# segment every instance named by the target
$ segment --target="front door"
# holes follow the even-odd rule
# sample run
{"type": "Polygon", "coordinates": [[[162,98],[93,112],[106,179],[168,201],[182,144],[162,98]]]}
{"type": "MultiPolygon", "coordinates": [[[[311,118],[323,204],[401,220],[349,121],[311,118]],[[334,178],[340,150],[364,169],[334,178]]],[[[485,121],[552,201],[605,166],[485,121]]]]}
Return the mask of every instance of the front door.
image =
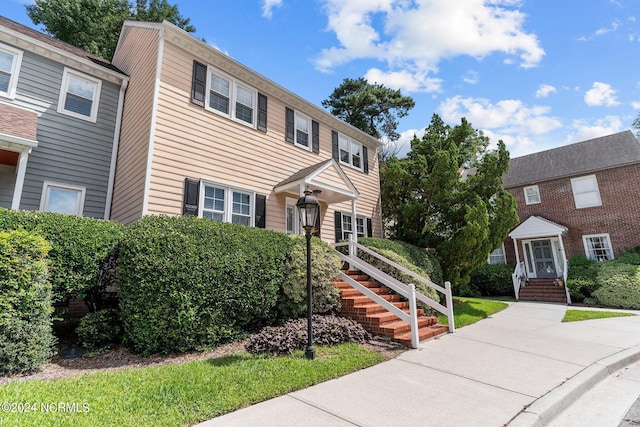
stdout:
{"type": "Polygon", "coordinates": [[[532,241],[531,245],[533,256],[533,260],[536,272],[536,277],[541,278],[554,278],[558,277],[554,260],[552,248],[552,244],[550,240],[541,240],[537,241],[532,241]]]}

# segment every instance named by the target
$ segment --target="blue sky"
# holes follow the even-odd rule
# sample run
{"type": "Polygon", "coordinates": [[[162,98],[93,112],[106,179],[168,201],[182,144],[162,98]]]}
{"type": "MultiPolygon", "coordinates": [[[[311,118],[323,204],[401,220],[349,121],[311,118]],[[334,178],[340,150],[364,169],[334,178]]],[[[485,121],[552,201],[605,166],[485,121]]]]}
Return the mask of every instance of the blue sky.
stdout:
{"type": "MultiPolygon", "coordinates": [[[[495,142],[502,139],[514,157],[629,129],[640,110],[640,0],[252,0],[168,0],[178,5],[181,12],[197,29],[196,35],[257,72],[318,105],[346,78],[366,77],[369,81],[400,89],[416,101],[416,106],[400,124],[400,154],[405,153],[414,134],[421,135],[435,112],[448,123],[457,124],[463,116],[495,142]]],[[[1,15],[35,28],[26,14],[25,7],[31,0],[2,0],[1,15]]]]}

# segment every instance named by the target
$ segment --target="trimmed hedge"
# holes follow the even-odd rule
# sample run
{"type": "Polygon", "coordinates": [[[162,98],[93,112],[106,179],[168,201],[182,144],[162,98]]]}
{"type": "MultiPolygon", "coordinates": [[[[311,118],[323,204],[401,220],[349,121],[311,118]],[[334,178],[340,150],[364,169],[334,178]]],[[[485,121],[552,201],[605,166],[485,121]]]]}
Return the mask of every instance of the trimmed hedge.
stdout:
{"type": "Polygon", "coordinates": [[[604,263],[589,259],[583,255],[578,255],[569,259],[568,267],[567,284],[570,294],[572,302],[584,302],[582,301],[593,299],[593,293],[602,285],[598,278],[598,272],[600,268],[604,263]]]}
{"type": "Polygon", "coordinates": [[[0,374],[4,375],[37,370],[51,357],[55,339],[52,333],[52,321],[51,286],[48,280],[46,258],[50,245],[41,237],[22,230],[20,231],[0,232],[0,374]]]}
{"type": "Polygon", "coordinates": [[[48,212],[28,211],[17,211],[0,208],[0,229],[7,230],[23,229],[41,235],[52,245],[48,255],[49,276],[54,292],[54,301],[64,301],[68,296],[87,300],[94,310],[99,308],[99,294],[105,283],[101,280],[103,266],[109,262],[109,258],[114,252],[125,231],[125,225],[116,222],[48,212]]]}
{"type": "Polygon", "coordinates": [[[78,325],[75,330],[81,345],[87,352],[95,354],[101,353],[107,350],[112,346],[121,342],[123,333],[122,323],[119,311],[115,309],[106,309],[91,313],[84,316],[78,325]]]}
{"type": "MultiPolygon", "coordinates": [[[[316,236],[311,239],[311,262],[313,301],[313,313],[320,314],[335,312],[340,310],[340,291],[332,283],[332,279],[338,276],[342,262],[334,250],[316,236]]],[[[281,318],[295,318],[305,314],[307,309],[306,264],[306,240],[305,236],[291,235],[293,242],[291,257],[287,262],[285,266],[286,275],[282,284],[282,295],[278,307],[281,318]]]]}
{"type": "Polygon", "coordinates": [[[640,267],[636,265],[619,262],[615,260],[603,264],[600,268],[597,278],[598,282],[602,284],[593,294],[599,304],[612,307],[618,307],[628,309],[640,309],[640,267]]]}
{"type": "Polygon", "coordinates": [[[146,354],[179,352],[207,348],[230,341],[247,332],[275,321],[277,317],[277,303],[285,273],[284,266],[290,255],[293,242],[286,234],[234,224],[220,223],[189,216],[178,217],[150,216],[136,221],[129,228],[120,248],[118,278],[121,313],[125,331],[124,342],[134,351],[146,354]]]}
{"type": "Polygon", "coordinates": [[[441,267],[434,253],[427,249],[421,248],[401,241],[376,238],[359,238],[358,243],[373,250],[385,250],[394,252],[405,259],[410,263],[419,268],[435,283],[443,287],[444,284],[441,267]]]}
{"type": "Polygon", "coordinates": [[[482,296],[514,296],[514,292],[512,278],[512,274],[514,270],[513,266],[506,264],[487,264],[475,269],[470,276],[471,280],[468,286],[475,287],[482,296]]]}

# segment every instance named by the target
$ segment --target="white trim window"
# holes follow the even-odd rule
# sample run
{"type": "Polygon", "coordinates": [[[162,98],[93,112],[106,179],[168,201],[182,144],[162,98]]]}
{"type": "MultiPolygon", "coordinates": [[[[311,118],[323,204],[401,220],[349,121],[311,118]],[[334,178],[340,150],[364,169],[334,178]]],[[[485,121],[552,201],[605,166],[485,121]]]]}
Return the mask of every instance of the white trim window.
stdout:
{"type": "Polygon", "coordinates": [[[573,192],[575,204],[577,209],[590,207],[601,206],[602,203],[597,181],[595,174],[587,176],[571,179],[571,184],[573,192]]]}
{"type": "Polygon", "coordinates": [[[78,72],[65,68],[63,76],[57,111],[60,113],[81,119],[90,121],[95,123],[97,119],[98,108],[102,81],[78,72]]]}
{"type": "Polygon", "coordinates": [[[524,187],[524,191],[525,201],[527,205],[535,204],[539,204],[541,201],[539,189],[538,185],[534,185],[532,186],[524,187]]]}
{"type": "Polygon", "coordinates": [[[341,134],[339,134],[339,156],[340,162],[348,165],[357,169],[362,170],[363,168],[363,161],[362,157],[363,149],[362,144],[352,139],[341,134]]]}
{"type": "Polygon", "coordinates": [[[86,187],[61,184],[45,181],[43,185],[43,189],[41,197],[40,211],[52,212],[82,216],[86,192],[86,187]]]}
{"type": "Polygon", "coordinates": [[[506,256],[505,252],[504,243],[500,247],[491,252],[488,259],[488,264],[506,264],[506,256]]]}
{"type": "MultiPolygon", "coordinates": [[[[353,225],[352,216],[348,214],[342,213],[342,240],[348,240],[350,235],[353,233],[353,225]]],[[[367,234],[366,217],[356,216],[356,224],[357,236],[358,238],[365,237],[370,237],[367,234]]]]}
{"type": "Polygon", "coordinates": [[[609,234],[608,234],[588,235],[584,235],[583,240],[585,251],[587,258],[599,261],[614,260],[614,256],[609,234]]]}
{"type": "Polygon", "coordinates": [[[255,220],[254,211],[255,193],[250,191],[242,190],[222,185],[203,182],[201,194],[201,199],[199,216],[221,222],[228,222],[250,226],[254,226],[255,220]]]}
{"type": "Polygon", "coordinates": [[[206,99],[206,108],[244,124],[252,127],[256,127],[256,118],[258,91],[217,70],[208,67],[208,95],[206,99]]]}
{"type": "Polygon", "coordinates": [[[302,234],[300,230],[300,223],[298,211],[296,205],[297,200],[290,198],[286,198],[285,218],[286,226],[285,230],[287,234],[302,234]]]}
{"type": "Polygon", "coordinates": [[[18,79],[22,60],[23,52],[5,45],[0,44],[0,96],[7,97],[13,99],[15,97],[18,79]]]}
{"type": "Polygon", "coordinates": [[[297,111],[295,111],[294,126],[294,144],[304,149],[311,151],[312,147],[312,138],[311,127],[312,129],[311,119],[303,115],[297,111]]]}

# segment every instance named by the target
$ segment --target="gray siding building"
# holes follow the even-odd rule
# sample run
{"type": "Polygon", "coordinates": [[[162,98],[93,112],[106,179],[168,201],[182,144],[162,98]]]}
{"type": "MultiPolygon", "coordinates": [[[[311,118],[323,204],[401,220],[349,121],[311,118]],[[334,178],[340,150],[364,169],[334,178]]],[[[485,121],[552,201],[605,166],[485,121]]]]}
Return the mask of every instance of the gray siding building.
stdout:
{"type": "Polygon", "coordinates": [[[0,207],[18,209],[50,211],[109,219],[121,116],[128,77],[103,59],[2,17],[0,17],[0,207]]]}

